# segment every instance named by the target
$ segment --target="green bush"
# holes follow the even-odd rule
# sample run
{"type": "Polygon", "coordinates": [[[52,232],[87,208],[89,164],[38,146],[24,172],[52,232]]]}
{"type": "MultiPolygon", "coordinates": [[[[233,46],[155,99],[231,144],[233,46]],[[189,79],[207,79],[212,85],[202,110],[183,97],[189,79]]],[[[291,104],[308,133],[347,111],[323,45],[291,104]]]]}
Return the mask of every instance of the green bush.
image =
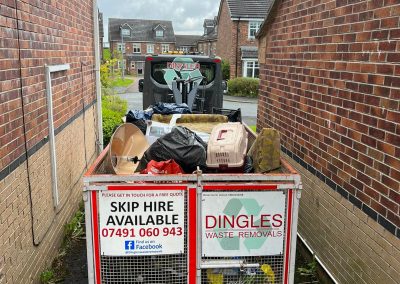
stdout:
{"type": "Polygon", "coordinates": [[[48,270],[43,271],[40,275],[40,282],[44,284],[51,284],[55,283],[54,278],[55,278],[55,274],[53,270],[48,269],[48,270]]]}
{"type": "Polygon", "coordinates": [[[112,95],[105,95],[107,96],[102,96],[102,102],[103,108],[106,108],[119,113],[123,116],[126,114],[127,108],[127,101],[120,98],[120,97],[112,95]]]}
{"type": "Polygon", "coordinates": [[[127,109],[127,101],[123,100],[116,96],[102,96],[102,105],[103,127],[103,143],[105,147],[109,142],[114,131],[122,122],[122,117],[126,115],[127,109]]]}
{"type": "Polygon", "coordinates": [[[250,97],[257,97],[258,93],[259,85],[259,79],[255,78],[240,77],[228,81],[228,91],[229,95],[233,96],[250,97]]]}
{"type": "Polygon", "coordinates": [[[223,80],[229,80],[230,78],[230,64],[228,60],[222,60],[222,66],[221,64],[222,72],[223,80]]]}

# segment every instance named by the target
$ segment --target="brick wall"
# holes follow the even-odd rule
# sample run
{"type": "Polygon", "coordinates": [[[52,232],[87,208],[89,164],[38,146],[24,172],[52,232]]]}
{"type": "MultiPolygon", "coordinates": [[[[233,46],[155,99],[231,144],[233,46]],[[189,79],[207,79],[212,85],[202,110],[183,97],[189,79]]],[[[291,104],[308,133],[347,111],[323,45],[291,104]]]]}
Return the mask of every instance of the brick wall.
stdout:
{"type": "MultiPolygon", "coordinates": [[[[141,54],[137,53],[137,55],[146,55],[147,53],[147,44],[154,44],[154,54],[161,54],[162,52],[162,43],[145,43],[141,42],[143,43],[139,43],[141,48],[141,54]]],[[[125,45],[126,54],[134,54],[133,51],[133,44],[135,43],[129,42],[125,42],[124,41],[125,45]]],[[[120,42],[111,42],[110,46],[111,48],[111,52],[115,51],[113,50],[118,50],[118,43],[122,43],[120,42]]],[[[168,43],[170,52],[175,50],[175,44],[171,43],[168,43]]]]}
{"type": "Polygon", "coordinates": [[[0,63],[2,67],[0,74],[0,250],[0,283],[37,283],[40,272],[49,264],[56,253],[61,239],[64,225],[76,209],[81,196],[81,177],[85,169],[94,157],[96,151],[95,114],[94,53],[92,1],[10,1],[1,1],[0,8],[0,63]],[[54,209],[52,200],[48,130],[45,73],[45,65],[66,64],[70,64],[70,70],[52,74],[53,107],[56,136],[57,176],[60,204],[58,208],[54,209]]]}
{"type": "Polygon", "coordinates": [[[217,54],[216,47],[217,43],[215,39],[214,41],[210,41],[198,42],[197,49],[197,51],[205,53],[204,54],[204,55],[211,56],[216,56],[214,55],[220,56],[217,54]]]}
{"type": "Polygon", "coordinates": [[[231,65],[235,64],[232,60],[232,54],[234,51],[233,41],[235,33],[232,32],[233,27],[233,23],[230,18],[230,15],[226,0],[222,0],[222,4],[221,9],[218,16],[218,24],[217,29],[218,37],[216,47],[217,55],[224,59],[229,61],[231,65]]]}
{"type": "MultiPolygon", "coordinates": [[[[242,54],[240,48],[242,46],[257,46],[257,41],[254,39],[249,39],[248,35],[249,33],[249,21],[247,20],[243,20],[239,21],[235,21],[236,26],[232,32],[238,33],[237,32],[237,27],[239,24],[239,35],[237,53],[238,62],[237,67],[237,77],[242,77],[243,75],[243,66],[241,58],[242,54]]],[[[236,73],[236,67],[234,67],[235,69],[234,73],[235,71],[236,73]]],[[[231,67],[231,73],[232,71],[232,65],[231,67]]]]}
{"type": "Polygon", "coordinates": [[[338,192],[333,190],[317,177],[311,173],[289,156],[283,156],[295,167],[302,176],[303,188],[300,204],[298,229],[301,235],[311,247],[339,283],[375,283],[396,284],[400,278],[400,250],[398,238],[389,232],[381,225],[367,216],[364,212],[351,203],[338,192]]]}
{"type": "Polygon", "coordinates": [[[243,73],[242,70],[242,64],[240,46],[257,46],[257,41],[254,39],[249,39],[248,36],[249,21],[245,19],[231,21],[230,14],[226,1],[223,1],[222,6],[220,12],[218,26],[218,38],[216,47],[217,55],[224,59],[229,60],[230,64],[230,77],[232,78],[241,77],[243,73]]]}
{"type": "Polygon", "coordinates": [[[261,77],[257,127],[274,127],[281,132],[283,150],[302,171],[305,178],[305,192],[301,201],[300,210],[299,232],[307,237],[310,244],[324,260],[337,278],[347,283],[393,283],[399,276],[400,219],[399,215],[400,195],[400,67],[400,4],[396,1],[328,1],[281,0],[276,2],[260,38],[262,45],[260,79],[261,77]]]}

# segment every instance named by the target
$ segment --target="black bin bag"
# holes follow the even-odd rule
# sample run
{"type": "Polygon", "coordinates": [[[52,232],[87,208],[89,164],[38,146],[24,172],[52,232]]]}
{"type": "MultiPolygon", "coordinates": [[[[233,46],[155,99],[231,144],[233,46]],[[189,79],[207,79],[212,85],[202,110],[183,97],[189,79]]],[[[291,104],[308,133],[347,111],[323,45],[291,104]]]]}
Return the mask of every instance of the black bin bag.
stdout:
{"type": "Polygon", "coordinates": [[[131,123],[137,126],[145,136],[146,133],[147,127],[147,125],[144,119],[151,119],[151,116],[148,118],[148,113],[147,115],[145,111],[133,110],[129,110],[129,111],[126,115],[126,121],[127,123],[131,123]]]}
{"type": "Polygon", "coordinates": [[[192,131],[184,127],[177,126],[173,128],[171,132],[157,139],[144,154],[136,170],[137,173],[146,168],[147,163],[153,160],[158,161],[166,161],[172,159],[176,161],[181,167],[185,173],[191,173],[196,170],[198,165],[203,170],[206,166],[206,158],[207,144],[197,135],[192,131]]]}

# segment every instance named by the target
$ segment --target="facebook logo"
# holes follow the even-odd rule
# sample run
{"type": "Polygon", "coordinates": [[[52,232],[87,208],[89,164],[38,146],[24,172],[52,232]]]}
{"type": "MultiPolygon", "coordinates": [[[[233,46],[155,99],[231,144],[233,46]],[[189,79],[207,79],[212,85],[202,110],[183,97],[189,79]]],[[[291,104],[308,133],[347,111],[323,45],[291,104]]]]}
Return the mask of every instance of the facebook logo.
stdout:
{"type": "Polygon", "coordinates": [[[136,249],[135,248],[135,242],[133,241],[125,241],[125,250],[127,251],[136,249]]]}

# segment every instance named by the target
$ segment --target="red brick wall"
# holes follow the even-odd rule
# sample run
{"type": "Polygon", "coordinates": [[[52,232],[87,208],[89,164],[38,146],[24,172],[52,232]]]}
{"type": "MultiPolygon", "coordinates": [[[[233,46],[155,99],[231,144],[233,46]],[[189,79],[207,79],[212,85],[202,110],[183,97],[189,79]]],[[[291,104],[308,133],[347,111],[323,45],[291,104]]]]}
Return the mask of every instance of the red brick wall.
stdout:
{"type": "Polygon", "coordinates": [[[399,106],[400,96],[400,4],[397,0],[363,1],[319,1],[285,0],[279,2],[273,22],[265,28],[267,38],[265,60],[260,73],[261,80],[257,127],[275,127],[281,132],[283,147],[304,166],[388,231],[400,238],[400,110],[399,106]]]}
{"type": "MultiPolygon", "coordinates": [[[[139,53],[143,55],[147,54],[147,44],[154,44],[154,54],[161,54],[162,52],[162,43],[145,43],[141,42],[143,43],[139,43],[141,48],[141,53],[139,53]]],[[[129,54],[133,54],[133,43],[131,42],[125,42],[126,53],[129,54]]],[[[114,50],[118,50],[118,43],[121,43],[119,42],[111,42],[110,47],[112,53],[114,50]]],[[[175,44],[171,43],[169,43],[169,49],[170,51],[174,51],[175,49],[175,44]]]]}
{"type": "Polygon", "coordinates": [[[93,2],[76,0],[64,1],[29,1],[7,0],[0,3],[0,176],[0,283],[37,283],[39,274],[55,255],[61,239],[63,226],[76,208],[82,196],[80,182],[83,171],[96,152],[95,113],[95,90],[93,18],[93,2]],[[63,206],[54,210],[52,202],[48,129],[45,72],[46,65],[70,64],[70,70],[52,74],[53,108],[56,133],[56,155],[59,162],[57,166],[60,201],[63,206]]]}
{"type": "Polygon", "coordinates": [[[217,43],[216,41],[206,41],[204,42],[199,42],[197,46],[197,51],[205,53],[204,54],[204,55],[211,56],[217,55],[216,51],[216,47],[217,43]]]}
{"type": "Polygon", "coordinates": [[[266,46],[260,46],[260,50],[266,50],[259,56],[264,62],[259,70],[261,78],[257,127],[274,127],[280,131],[283,150],[287,156],[304,174],[304,193],[300,202],[299,230],[341,283],[395,283],[400,277],[399,247],[400,229],[400,106],[400,5],[398,0],[358,1],[343,0],[330,1],[279,0],[276,5],[263,32],[266,34],[259,41],[266,46]]]}
{"type": "Polygon", "coordinates": [[[234,25],[233,24],[230,18],[230,13],[227,4],[226,0],[220,0],[223,1],[221,9],[219,16],[217,30],[218,28],[218,37],[216,49],[216,55],[221,57],[223,59],[230,61],[231,64],[235,64],[232,60],[232,53],[234,53],[233,39],[234,35],[232,31],[234,25]]]}
{"type": "Polygon", "coordinates": [[[242,76],[242,66],[240,46],[257,46],[257,41],[254,39],[248,39],[248,30],[249,22],[247,19],[237,20],[232,21],[230,15],[229,9],[227,5],[226,1],[223,1],[219,17],[218,28],[218,39],[216,47],[217,55],[224,59],[228,60],[230,63],[230,77],[233,78],[242,76]]]}
{"type": "Polygon", "coordinates": [[[41,1],[35,2],[27,2],[18,1],[18,16],[22,19],[19,23],[20,32],[17,31],[15,1],[8,1],[1,5],[0,18],[0,38],[5,39],[0,42],[1,79],[0,84],[0,143],[1,147],[0,156],[0,170],[23,154],[24,150],[23,144],[22,111],[22,105],[20,95],[20,88],[22,82],[23,103],[25,112],[27,144],[30,149],[48,135],[44,66],[47,65],[70,63],[71,70],[53,75],[54,120],[56,128],[66,122],[69,118],[82,109],[82,94],[86,105],[90,103],[95,99],[94,84],[94,72],[92,22],[92,7],[90,2],[70,1],[62,7],[76,7],[67,13],[51,5],[41,1]],[[85,65],[81,73],[81,64],[85,65]],[[86,14],[89,18],[81,19],[86,14]],[[20,66],[22,77],[20,81],[20,66]],[[18,44],[18,34],[20,39],[18,44]]]}
{"type": "MultiPolygon", "coordinates": [[[[243,76],[241,55],[242,56],[240,48],[242,46],[257,46],[257,41],[254,39],[250,39],[248,38],[249,30],[248,32],[249,25],[249,21],[247,20],[241,20],[240,22],[236,21],[234,23],[236,24],[234,33],[235,32],[236,35],[236,31],[237,25],[239,22],[239,38],[237,50],[238,65],[237,72],[237,77],[241,77],[243,76]]],[[[231,67],[231,73],[232,71],[232,65],[231,67]]]]}

